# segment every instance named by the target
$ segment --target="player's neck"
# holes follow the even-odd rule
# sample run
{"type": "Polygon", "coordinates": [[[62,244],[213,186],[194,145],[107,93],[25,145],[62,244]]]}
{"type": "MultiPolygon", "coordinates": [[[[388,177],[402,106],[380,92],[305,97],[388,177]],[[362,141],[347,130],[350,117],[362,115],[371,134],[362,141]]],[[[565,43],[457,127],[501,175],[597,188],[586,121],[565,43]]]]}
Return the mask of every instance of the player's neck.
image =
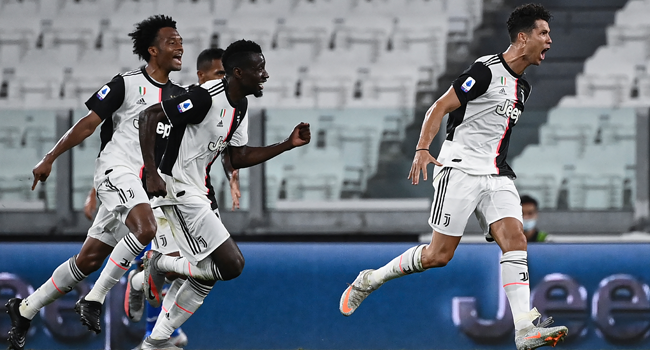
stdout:
{"type": "Polygon", "coordinates": [[[169,78],[169,71],[163,69],[159,67],[155,64],[155,63],[151,62],[146,65],[145,69],[147,73],[152,79],[161,84],[165,84],[168,82],[169,78]]]}
{"type": "Polygon", "coordinates": [[[231,104],[231,105],[236,104],[242,99],[246,96],[242,93],[240,88],[236,81],[237,80],[226,78],[227,83],[226,94],[228,99],[231,104]]]}
{"type": "Polygon", "coordinates": [[[523,74],[525,70],[530,64],[526,59],[523,49],[518,47],[514,45],[510,45],[507,50],[503,54],[503,58],[504,60],[511,70],[520,75],[523,74]]]}

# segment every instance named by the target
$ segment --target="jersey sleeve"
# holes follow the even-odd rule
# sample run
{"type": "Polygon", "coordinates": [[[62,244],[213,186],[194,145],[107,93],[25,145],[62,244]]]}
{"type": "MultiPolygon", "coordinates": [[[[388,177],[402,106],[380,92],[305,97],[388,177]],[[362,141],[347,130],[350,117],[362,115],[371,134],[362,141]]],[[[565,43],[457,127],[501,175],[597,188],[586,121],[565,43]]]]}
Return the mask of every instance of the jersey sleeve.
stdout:
{"type": "Polygon", "coordinates": [[[205,89],[199,86],[191,87],[187,93],[162,102],[163,109],[171,125],[174,127],[181,125],[201,123],[212,106],[212,98],[209,92],[205,89]]]}
{"type": "Polygon", "coordinates": [[[248,143],[248,124],[249,126],[248,117],[248,112],[247,110],[240,124],[233,134],[233,135],[230,141],[230,145],[235,147],[239,147],[244,146],[248,143]]]}
{"type": "Polygon", "coordinates": [[[94,93],[85,103],[88,109],[94,112],[103,120],[111,117],[113,113],[121,107],[124,101],[125,91],[125,86],[123,76],[118,74],[109,82],[94,93]]]}
{"type": "Polygon", "coordinates": [[[468,102],[477,98],[486,92],[490,84],[492,77],[491,70],[481,62],[476,62],[459,76],[452,84],[455,92],[462,106],[466,106],[468,102]]]}

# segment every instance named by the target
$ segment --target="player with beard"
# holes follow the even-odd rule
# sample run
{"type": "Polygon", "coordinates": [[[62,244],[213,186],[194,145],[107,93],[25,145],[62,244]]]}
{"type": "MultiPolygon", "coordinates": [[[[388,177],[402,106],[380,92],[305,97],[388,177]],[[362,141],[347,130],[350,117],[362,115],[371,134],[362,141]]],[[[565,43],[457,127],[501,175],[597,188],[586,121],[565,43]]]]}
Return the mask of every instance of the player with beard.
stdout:
{"type": "Polygon", "coordinates": [[[431,244],[412,247],[378,270],[363,270],[342,295],[339,306],[342,314],[349,317],[367,296],[389,280],[432,268],[443,267],[451,260],[460,241],[469,217],[474,211],[488,240],[496,240],[503,253],[500,261],[502,281],[513,314],[515,325],[515,342],[518,350],[527,350],[549,345],[554,346],[568,334],[566,326],[550,327],[551,318],[534,326],[533,321],[541,316],[535,308],[530,309],[530,293],[527,260],[527,242],[523,231],[520,199],[513,181],[515,175],[506,161],[510,133],[520,117],[532,88],[522,75],[528,66],[541,64],[552,42],[549,27],[550,13],[540,5],[528,4],[514,9],[506,23],[511,41],[507,50],[503,53],[481,57],[455,80],[450,88],[426,113],[409,176],[414,185],[418,184],[421,171],[426,182],[428,164],[435,164],[433,180],[434,191],[432,208],[429,223],[433,230],[431,244]],[[429,152],[429,146],[439,130],[442,119],[448,113],[447,136],[437,160],[429,152]]]}
{"type": "Polygon", "coordinates": [[[168,145],[159,168],[165,179],[155,175],[147,178],[147,190],[155,196],[162,196],[153,201],[155,206],[160,206],[168,220],[181,252],[182,258],[168,257],[152,250],[145,254],[145,295],[160,293],[166,272],[174,272],[188,276],[176,295],[174,302],[169,309],[163,309],[166,317],[159,317],[151,336],[144,341],[142,349],[176,349],[169,341],[170,334],[187,320],[202,304],[204,299],[218,280],[225,281],[238,277],[244,266],[244,259],[237,245],[217,216],[209,214],[209,203],[206,198],[205,167],[227,148],[231,163],[234,168],[250,167],[268,160],[288,150],[305,145],[310,141],[309,124],[299,123],[285,141],[265,147],[248,147],[248,104],[247,95],[261,96],[264,82],[269,78],[265,68],[265,60],[259,45],[251,41],[241,40],[229,45],[222,58],[227,77],[222,80],[212,80],[190,90],[187,94],[150,107],[141,113],[140,124],[141,146],[146,169],[155,174],[154,140],[149,134],[160,120],[168,119],[173,126],[168,145]]]}
{"type": "MultiPolygon", "coordinates": [[[[182,40],[171,17],[156,14],[135,25],[136,29],[128,35],[133,39],[133,52],[148,64],[139,69],[117,75],[88,99],[86,105],[90,111],[69,130],[33,169],[34,181],[32,190],[39,181],[46,181],[56,158],[91,135],[101,123],[101,150],[95,163],[94,186],[102,203],[79,253],[55,269],[52,276],[39,288],[25,299],[11,298],[5,306],[13,324],[9,333],[9,349],[22,350],[25,344],[25,338],[32,319],[41,309],[74,289],[76,285],[91,273],[99,269],[108,256],[109,260],[91,291],[77,302],[75,309],[80,315],[82,323],[97,333],[101,332],[100,319],[103,302],[108,291],[118,282],[133,260],[153,238],[156,232],[156,222],[142,181],[146,179],[146,172],[141,175],[143,164],[142,154],[139,150],[138,113],[148,106],[184,93],[185,89],[169,80],[169,72],[181,70],[183,49],[182,40]],[[118,229],[125,224],[131,232],[118,229]]],[[[157,142],[165,142],[171,127],[163,122],[155,126],[152,137],[157,142]]]]}

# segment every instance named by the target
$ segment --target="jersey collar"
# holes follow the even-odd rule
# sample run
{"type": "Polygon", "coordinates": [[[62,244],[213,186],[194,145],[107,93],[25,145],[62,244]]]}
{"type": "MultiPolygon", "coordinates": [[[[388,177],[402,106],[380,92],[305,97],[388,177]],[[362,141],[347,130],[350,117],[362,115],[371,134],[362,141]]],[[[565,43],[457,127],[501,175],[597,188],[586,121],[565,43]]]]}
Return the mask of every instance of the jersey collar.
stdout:
{"type": "Polygon", "coordinates": [[[516,78],[521,78],[523,74],[518,74],[513,71],[506,62],[504,58],[502,53],[499,53],[498,56],[502,64],[509,73],[516,78]]]}
{"type": "Polygon", "coordinates": [[[145,78],[153,85],[159,88],[162,88],[166,86],[170,81],[168,78],[168,82],[164,84],[157,82],[152,78],[149,75],[146,71],[144,64],[141,68],[140,68],[145,78]]]}

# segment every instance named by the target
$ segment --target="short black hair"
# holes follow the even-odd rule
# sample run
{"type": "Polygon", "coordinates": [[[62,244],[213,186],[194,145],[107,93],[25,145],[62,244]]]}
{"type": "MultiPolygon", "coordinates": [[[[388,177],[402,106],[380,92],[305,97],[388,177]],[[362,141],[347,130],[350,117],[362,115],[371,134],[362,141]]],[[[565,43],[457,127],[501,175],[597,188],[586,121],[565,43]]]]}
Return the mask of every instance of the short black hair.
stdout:
{"type": "Polygon", "coordinates": [[[132,32],[128,34],[132,39],[133,43],[133,53],[139,56],[143,60],[147,62],[150,60],[151,56],[147,49],[154,45],[158,37],[158,33],[161,28],[170,27],[176,29],[176,22],[171,17],[163,15],[154,15],[140,22],[135,25],[136,29],[132,32]]]}
{"type": "Polygon", "coordinates": [[[549,22],[552,16],[541,4],[535,4],[529,3],[518,7],[511,13],[509,18],[507,21],[507,27],[511,42],[514,43],[516,40],[519,32],[530,33],[535,28],[536,22],[539,19],[549,22]]]}
{"type": "Polygon", "coordinates": [[[222,58],[222,62],[227,76],[232,76],[234,67],[240,67],[248,63],[252,54],[261,54],[262,52],[260,45],[250,40],[241,39],[230,44],[225,51],[222,58]]]}
{"type": "Polygon", "coordinates": [[[522,205],[527,204],[533,204],[537,210],[538,206],[538,201],[531,196],[527,195],[523,195],[522,197],[521,195],[521,203],[522,205]]]}
{"type": "Polygon", "coordinates": [[[213,60],[221,60],[224,54],[224,50],[220,48],[210,48],[204,50],[198,55],[197,62],[197,70],[204,70],[209,68],[213,60]]]}

